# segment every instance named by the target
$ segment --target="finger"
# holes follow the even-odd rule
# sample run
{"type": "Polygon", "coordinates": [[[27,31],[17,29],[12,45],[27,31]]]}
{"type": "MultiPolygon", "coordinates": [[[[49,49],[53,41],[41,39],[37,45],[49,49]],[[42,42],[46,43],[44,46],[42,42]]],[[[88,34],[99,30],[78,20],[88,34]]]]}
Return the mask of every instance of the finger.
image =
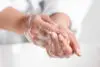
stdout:
{"type": "Polygon", "coordinates": [[[41,17],[43,20],[49,23],[53,24],[53,22],[48,15],[46,15],[42,14],[41,17]]]}
{"type": "Polygon", "coordinates": [[[57,29],[55,26],[48,23],[41,19],[42,18],[38,15],[36,15],[32,21],[33,23],[32,24],[32,28],[36,27],[40,28],[40,27],[44,29],[47,29],[52,31],[56,31],[57,29]]]}
{"type": "Polygon", "coordinates": [[[60,29],[62,36],[63,34],[64,38],[67,38],[70,46],[72,49],[72,53],[73,55],[74,51],[72,47],[72,45],[70,41],[70,39],[68,33],[69,35],[68,30],[69,32],[68,28],[65,32],[64,30],[66,30],[62,28],[60,29]]]}
{"type": "Polygon", "coordinates": [[[52,32],[52,37],[51,35],[52,39],[53,44],[54,42],[55,52],[56,56],[59,56],[60,50],[59,42],[58,41],[58,37],[56,33],[52,32]]]}
{"type": "Polygon", "coordinates": [[[69,42],[68,44],[68,39],[63,39],[65,38],[61,35],[59,35],[60,38],[63,44],[63,48],[64,54],[67,58],[68,57],[72,55],[72,47],[71,49],[69,42]]]}
{"type": "Polygon", "coordinates": [[[52,57],[52,54],[50,50],[51,49],[50,44],[51,46],[50,39],[46,45],[46,49],[49,56],[52,57]]]}
{"type": "Polygon", "coordinates": [[[51,57],[55,57],[55,52],[54,54],[55,48],[51,38],[51,33],[49,33],[49,38],[50,38],[48,43],[47,46],[47,48],[48,46],[47,51],[50,56],[51,57]]]}
{"type": "Polygon", "coordinates": [[[41,28],[45,29],[49,31],[53,31],[57,32],[58,30],[58,28],[53,25],[49,24],[42,20],[38,22],[42,22],[38,25],[42,27],[41,28]]]}
{"type": "Polygon", "coordinates": [[[68,35],[66,30],[63,29],[65,28],[59,27],[59,31],[58,34],[61,34],[64,38],[68,38],[68,35]]]}
{"type": "Polygon", "coordinates": [[[60,46],[57,34],[56,34],[53,32],[51,36],[53,45],[54,45],[54,49],[53,47],[55,54],[55,56],[61,58],[62,58],[62,53],[63,55],[62,51],[63,52],[61,49],[61,46],[60,46]]]}
{"type": "Polygon", "coordinates": [[[81,51],[80,53],[80,47],[76,39],[75,35],[71,32],[69,30],[69,36],[71,41],[71,45],[73,49],[77,56],[80,56],[81,54],[80,55],[81,51]]]}
{"type": "MultiPolygon", "coordinates": [[[[50,57],[52,57],[51,48],[51,43],[52,45],[51,40],[51,38],[49,38],[50,39],[46,41],[46,45],[45,45],[47,52],[50,57]]],[[[48,36],[50,37],[50,35],[48,36]]],[[[49,32],[49,34],[50,34],[50,33],[49,32]]]]}
{"type": "Polygon", "coordinates": [[[61,49],[61,58],[64,58],[65,57],[65,53],[63,51],[63,45],[64,47],[63,42],[61,38],[62,36],[60,33],[58,36],[59,42],[61,49]]]}
{"type": "Polygon", "coordinates": [[[50,38],[51,44],[48,46],[51,47],[50,49],[52,56],[52,57],[56,57],[55,52],[55,45],[52,39],[52,33],[50,33],[50,38]]]}
{"type": "Polygon", "coordinates": [[[43,26],[44,27],[50,25],[43,20],[41,18],[39,15],[36,15],[33,20],[32,22],[33,22],[32,26],[36,27],[37,26],[43,26]]]}
{"type": "Polygon", "coordinates": [[[41,17],[44,21],[53,25],[58,26],[58,24],[57,24],[51,19],[49,15],[42,14],[41,17]]]}

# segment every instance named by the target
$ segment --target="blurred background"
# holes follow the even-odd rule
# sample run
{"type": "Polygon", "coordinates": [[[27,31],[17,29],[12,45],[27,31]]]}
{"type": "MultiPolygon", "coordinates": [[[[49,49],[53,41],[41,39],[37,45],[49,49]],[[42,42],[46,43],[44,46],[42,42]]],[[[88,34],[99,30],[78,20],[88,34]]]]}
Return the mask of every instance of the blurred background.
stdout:
{"type": "Polygon", "coordinates": [[[54,59],[49,58],[44,49],[42,49],[38,47],[34,46],[30,43],[31,44],[26,43],[28,42],[26,38],[22,35],[22,36],[11,32],[3,31],[3,29],[0,33],[0,67],[100,67],[100,37],[100,8],[99,9],[100,4],[100,0],[94,0],[94,1],[91,8],[90,9],[86,17],[85,17],[83,22],[82,23],[82,30],[79,40],[81,46],[82,56],[78,58],[79,57],[73,56],[73,57],[69,59],[65,58],[66,59],[54,59]]]}

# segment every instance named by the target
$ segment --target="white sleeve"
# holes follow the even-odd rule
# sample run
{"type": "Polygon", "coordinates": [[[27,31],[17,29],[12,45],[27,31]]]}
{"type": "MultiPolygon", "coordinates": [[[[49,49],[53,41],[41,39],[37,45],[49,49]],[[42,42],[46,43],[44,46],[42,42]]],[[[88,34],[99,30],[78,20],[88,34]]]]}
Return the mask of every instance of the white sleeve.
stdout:
{"type": "Polygon", "coordinates": [[[9,1],[9,0],[0,0],[0,11],[1,11],[6,8],[12,5],[11,4],[9,1]]]}
{"type": "Polygon", "coordinates": [[[78,36],[80,32],[81,27],[81,23],[82,21],[86,15],[92,3],[92,0],[43,0],[45,1],[45,5],[44,3],[45,7],[43,13],[51,14],[57,12],[61,12],[65,13],[70,17],[72,24],[71,29],[75,31],[76,31],[77,35],[78,36]]]}

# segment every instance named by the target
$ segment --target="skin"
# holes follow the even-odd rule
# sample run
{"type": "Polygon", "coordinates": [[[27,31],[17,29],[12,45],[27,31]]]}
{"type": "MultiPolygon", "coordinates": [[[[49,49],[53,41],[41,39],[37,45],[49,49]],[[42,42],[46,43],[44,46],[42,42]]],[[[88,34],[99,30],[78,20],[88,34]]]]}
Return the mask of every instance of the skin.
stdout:
{"type": "MultiPolygon", "coordinates": [[[[59,38],[57,38],[57,36],[54,38],[55,40],[52,41],[55,41],[56,43],[54,44],[57,47],[57,46],[60,46],[61,47],[61,45],[63,50],[62,51],[63,51],[62,55],[57,54],[57,56],[61,56],[61,57],[64,56],[64,57],[70,57],[73,54],[73,51],[77,55],[80,56],[80,48],[79,48],[79,45],[75,37],[75,35],[73,34],[73,32],[71,32],[71,30],[69,28],[70,27],[70,23],[71,23],[68,16],[66,14],[63,13],[57,13],[50,16],[50,19],[47,20],[50,20],[51,19],[52,21],[54,21],[54,23],[56,23],[61,26],[59,26],[60,27],[60,30],[62,33],[61,33],[62,35],[58,35],[59,38]],[[70,41],[70,44],[68,44],[68,40],[70,41]],[[60,41],[56,39],[60,39],[60,41]],[[62,24],[62,21],[64,24],[62,24]],[[62,45],[60,43],[62,43],[62,45]],[[64,35],[62,36],[62,35],[64,35]],[[65,56],[64,56],[65,55],[65,56]]],[[[58,48],[55,51],[58,51],[58,53],[59,53],[59,50],[61,51],[60,49],[62,48],[58,48]]],[[[53,34],[55,34],[53,33],[53,34]]],[[[45,17],[46,18],[46,17],[45,17]]],[[[57,53],[57,52],[56,52],[57,53]]],[[[60,52],[61,53],[61,52],[60,52]]]]}
{"type": "MultiPolygon", "coordinates": [[[[41,32],[41,36],[47,37],[48,35],[49,39],[50,40],[44,40],[44,44],[43,46],[46,50],[49,56],[54,57],[69,57],[74,53],[79,56],[80,56],[80,51],[79,44],[78,44],[74,34],[73,33],[69,28],[70,26],[70,19],[66,14],[62,13],[55,13],[50,16],[46,15],[33,15],[34,18],[31,21],[31,28],[30,32],[32,35],[32,40],[34,41],[38,39],[38,36],[41,32]]],[[[19,34],[23,34],[26,30],[27,32],[28,26],[28,22],[29,16],[22,13],[11,7],[7,7],[9,8],[5,8],[1,13],[0,11],[0,28],[3,29],[14,32],[19,34]]]]}
{"type": "MultiPolygon", "coordinates": [[[[71,24],[71,22],[69,16],[63,13],[56,13],[52,15],[51,16],[52,21],[53,20],[58,24],[60,24],[60,26],[62,30],[62,31],[66,31],[65,34],[68,34],[69,37],[68,38],[70,41],[70,43],[68,47],[69,47],[69,51],[70,55],[74,52],[71,52],[74,51],[76,55],[80,56],[81,54],[80,55],[81,51],[80,53],[80,48],[78,43],[74,34],[69,28],[71,24]],[[63,25],[62,23],[63,21],[63,25]],[[73,50],[71,50],[71,49],[72,49],[73,50]]],[[[65,38],[65,40],[66,40],[66,39],[65,38]]],[[[66,46],[66,45],[65,44],[65,46],[66,46]]]]}
{"type": "Polygon", "coordinates": [[[24,14],[11,7],[7,7],[9,8],[5,8],[1,13],[0,11],[0,28],[3,29],[10,31],[15,32],[19,34],[23,34],[23,31],[24,33],[26,26],[27,28],[26,24],[26,21],[28,18],[29,17],[24,14]]]}

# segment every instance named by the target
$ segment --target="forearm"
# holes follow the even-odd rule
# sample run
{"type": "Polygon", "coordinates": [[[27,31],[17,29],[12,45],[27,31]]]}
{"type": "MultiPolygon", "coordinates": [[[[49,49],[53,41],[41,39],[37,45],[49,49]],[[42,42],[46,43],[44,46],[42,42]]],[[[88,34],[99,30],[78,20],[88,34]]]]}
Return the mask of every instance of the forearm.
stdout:
{"type": "Polygon", "coordinates": [[[22,33],[25,27],[24,26],[25,21],[26,17],[27,16],[13,8],[9,7],[7,8],[6,8],[1,12],[0,13],[0,27],[1,29],[5,29],[11,31],[13,31],[17,33],[22,33]]]}

